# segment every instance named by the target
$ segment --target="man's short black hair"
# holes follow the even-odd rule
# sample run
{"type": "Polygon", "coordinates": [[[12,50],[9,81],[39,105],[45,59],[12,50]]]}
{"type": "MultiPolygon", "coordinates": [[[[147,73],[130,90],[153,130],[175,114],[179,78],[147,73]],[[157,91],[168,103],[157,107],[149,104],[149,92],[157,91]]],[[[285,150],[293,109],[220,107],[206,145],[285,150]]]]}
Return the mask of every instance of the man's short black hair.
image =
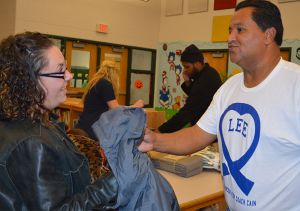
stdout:
{"type": "Polygon", "coordinates": [[[268,1],[264,0],[246,0],[241,2],[236,6],[235,11],[237,11],[243,8],[248,7],[253,7],[254,9],[252,16],[253,21],[257,24],[262,31],[264,31],[270,27],[274,27],[276,30],[275,42],[280,46],[282,44],[283,34],[284,28],[283,27],[280,10],[279,9],[276,5],[268,1]]]}

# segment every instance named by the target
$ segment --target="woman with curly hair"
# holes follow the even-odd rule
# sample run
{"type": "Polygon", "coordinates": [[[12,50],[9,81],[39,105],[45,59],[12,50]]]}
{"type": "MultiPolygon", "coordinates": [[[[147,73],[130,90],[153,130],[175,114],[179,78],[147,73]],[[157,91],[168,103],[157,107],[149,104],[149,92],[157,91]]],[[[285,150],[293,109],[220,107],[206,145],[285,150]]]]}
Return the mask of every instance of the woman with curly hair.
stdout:
{"type": "Polygon", "coordinates": [[[50,111],[66,100],[66,83],[73,78],[66,68],[65,60],[59,49],[45,36],[39,33],[25,32],[14,36],[10,36],[2,41],[0,45],[0,153],[0,210],[90,210],[94,208],[108,208],[114,203],[117,193],[117,186],[115,178],[111,175],[102,179],[98,179],[91,185],[90,177],[87,159],[77,151],[63,129],[49,119],[50,111]]]}
{"type": "MultiPolygon", "coordinates": [[[[119,76],[118,69],[115,62],[106,60],[102,62],[99,70],[94,74],[93,78],[89,82],[82,98],[84,103],[83,111],[76,127],[81,129],[85,131],[91,139],[97,140],[96,136],[91,127],[93,123],[99,119],[102,113],[120,106],[116,98],[119,92],[119,76]]],[[[131,107],[144,107],[144,100],[137,100],[131,107]]]]}

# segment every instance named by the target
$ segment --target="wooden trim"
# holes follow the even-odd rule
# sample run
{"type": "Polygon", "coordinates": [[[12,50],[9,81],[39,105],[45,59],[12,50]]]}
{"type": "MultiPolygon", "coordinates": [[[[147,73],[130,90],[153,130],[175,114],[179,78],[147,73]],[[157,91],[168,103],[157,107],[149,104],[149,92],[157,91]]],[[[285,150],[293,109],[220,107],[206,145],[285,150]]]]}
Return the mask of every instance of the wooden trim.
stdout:
{"type": "MultiPolygon", "coordinates": [[[[94,44],[84,44],[84,47],[80,48],[73,47],[73,42],[71,41],[67,41],[66,44],[66,54],[65,58],[67,62],[67,66],[68,70],[72,71],[71,68],[72,55],[72,51],[73,49],[75,50],[86,51],[90,52],[89,70],[88,75],[88,81],[90,81],[95,73],[96,73],[97,52],[97,46],[94,44]]],[[[85,89],[83,88],[78,88],[70,87],[68,82],[68,88],[67,86],[68,91],[75,91],[84,92],[85,89]]]]}

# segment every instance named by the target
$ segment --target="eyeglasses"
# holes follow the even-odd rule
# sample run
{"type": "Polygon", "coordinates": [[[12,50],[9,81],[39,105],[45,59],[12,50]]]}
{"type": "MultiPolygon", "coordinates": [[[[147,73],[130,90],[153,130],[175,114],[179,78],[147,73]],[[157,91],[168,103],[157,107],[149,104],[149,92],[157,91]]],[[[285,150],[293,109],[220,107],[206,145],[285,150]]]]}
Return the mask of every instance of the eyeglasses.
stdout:
{"type": "Polygon", "coordinates": [[[66,71],[68,71],[66,70],[62,72],[43,73],[38,74],[38,76],[42,76],[47,77],[56,78],[65,79],[66,75],[66,71]]]}

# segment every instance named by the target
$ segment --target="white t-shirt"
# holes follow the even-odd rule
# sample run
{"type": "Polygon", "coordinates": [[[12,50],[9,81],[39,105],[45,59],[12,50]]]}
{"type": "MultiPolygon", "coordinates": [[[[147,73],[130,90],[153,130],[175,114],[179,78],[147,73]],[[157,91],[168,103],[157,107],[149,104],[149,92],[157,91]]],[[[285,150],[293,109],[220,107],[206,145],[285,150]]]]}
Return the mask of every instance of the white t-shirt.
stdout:
{"type": "Polygon", "coordinates": [[[300,211],[300,96],[300,66],[281,59],[278,64],[266,79],[254,88],[248,88],[244,86],[243,79],[243,73],[233,76],[219,89],[207,111],[197,123],[199,127],[212,134],[217,134],[221,156],[221,163],[225,195],[228,206],[233,211],[259,210],[260,211],[279,211],[283,210],[294,211],[300,211]]]}

